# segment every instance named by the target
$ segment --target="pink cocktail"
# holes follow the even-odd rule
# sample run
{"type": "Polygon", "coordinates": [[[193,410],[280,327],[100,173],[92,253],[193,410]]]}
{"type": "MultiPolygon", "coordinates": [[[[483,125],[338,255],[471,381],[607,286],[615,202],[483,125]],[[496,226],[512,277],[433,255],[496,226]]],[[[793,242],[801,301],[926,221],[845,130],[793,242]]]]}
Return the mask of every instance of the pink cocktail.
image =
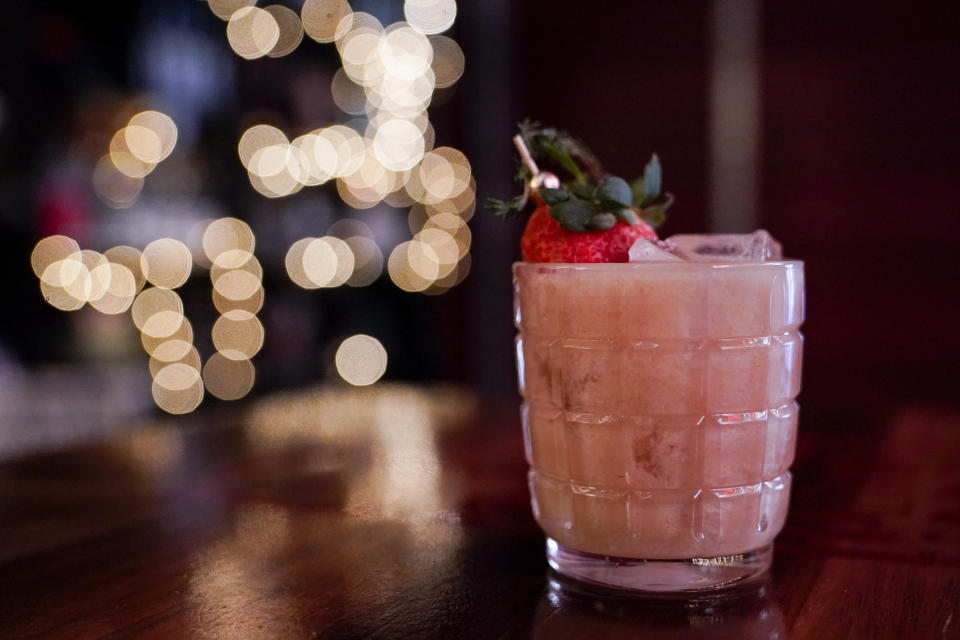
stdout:
{"type": "Polygon", "coordinates": [[[514,267],[518,373],[523,403],[523,425],[534,515],[547,536],[548,559],[557,572],[584,580],[631,589],[666,591],[709,589],[745,580],[770,566],[771,545],[786,518],[797,427],[802,345],[803,264],[797,261],[745,262],[676,262],[573,264],[517,263],[514,267]]]}

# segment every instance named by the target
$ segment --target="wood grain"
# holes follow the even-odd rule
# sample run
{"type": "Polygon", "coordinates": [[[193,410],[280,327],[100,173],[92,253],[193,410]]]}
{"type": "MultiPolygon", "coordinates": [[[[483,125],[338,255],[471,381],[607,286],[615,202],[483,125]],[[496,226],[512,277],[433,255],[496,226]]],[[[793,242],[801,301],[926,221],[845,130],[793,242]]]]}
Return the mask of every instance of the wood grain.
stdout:
{"type": "Polygon", "coordinates": [[[213,412],[190,422],[157,423],[91,446],[9,462],[0,467],[0,636],[4,638],[704,638],[960,638],[960,410],[907,406],[867,426],[807,416],[802,420],[791,516],[778,542],[773,571],[752,587],[718,597],[689,600],[640,600],[587,593],[549,573],[543,559],[543,540],[530,515],[516,402],[488,399],[476,415],[462,396],[406,387],[356,399],[355,410],[341,415],[345,429],[326,415],[315,424],[293,421],[312,405],[309,395],[288,394],[280,404],[255,403],[236,413],[213,412]]]}

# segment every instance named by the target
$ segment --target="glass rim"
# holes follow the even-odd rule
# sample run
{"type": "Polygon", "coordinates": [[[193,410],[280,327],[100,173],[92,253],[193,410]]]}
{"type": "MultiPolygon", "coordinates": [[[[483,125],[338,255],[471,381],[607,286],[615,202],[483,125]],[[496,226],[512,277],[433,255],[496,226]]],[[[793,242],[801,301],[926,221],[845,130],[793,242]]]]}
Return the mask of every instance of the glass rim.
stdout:
{"type": "Polygon", "coordinates": [[[512,263],[512,270],[527,269],[542,267],[560,270],[597,270],[630,268],[634,269],[657,268],[669,268],[705,270],[739,268],[774,267],[804,267],[804,261],[795,259],[785,259],[783,260],[753,261],[725,261],[709,262],[667,261],[659,262],[653,261],[631,262],[583,263],[561,263],[516,261],[512,263]]]}

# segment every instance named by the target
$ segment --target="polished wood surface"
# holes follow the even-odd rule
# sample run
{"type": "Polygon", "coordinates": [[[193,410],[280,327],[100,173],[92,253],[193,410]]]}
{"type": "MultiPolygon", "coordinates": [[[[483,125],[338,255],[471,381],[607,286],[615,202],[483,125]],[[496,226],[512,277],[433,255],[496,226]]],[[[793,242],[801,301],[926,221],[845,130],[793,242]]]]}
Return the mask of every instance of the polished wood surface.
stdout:
{"type": "Polygon", "coordinates": [[[773,570],[755,585],[721,596],[682,600],[635,599],[587,592],[550,574],[543,559],[543,540],[530,515],[516,400],[479,402],[461,389],[389,387],[365,391],[306,391],[255,401],[242,410],[215,410],[202,417],[145,424],[98,444],[6,462],[0,470],[0,638],[656,638],[960,638],[960,410],[947,407],[901,407],[869,417],[802,418],[790,518],[777,543],[773,570]]]}

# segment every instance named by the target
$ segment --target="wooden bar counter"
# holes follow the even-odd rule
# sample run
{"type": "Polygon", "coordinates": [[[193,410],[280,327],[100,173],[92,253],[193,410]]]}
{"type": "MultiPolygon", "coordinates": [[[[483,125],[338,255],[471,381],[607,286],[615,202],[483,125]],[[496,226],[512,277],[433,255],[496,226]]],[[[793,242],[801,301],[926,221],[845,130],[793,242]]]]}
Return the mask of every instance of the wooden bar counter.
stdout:
{"type": "Polygon", "coordinates": [[[184,418],[157,418],[90,445],[0,463],[0,638],[543,638],[893,638],[960,638],[960,408],[918,405],[847,416],[801,416],[790,516],[777,542],[773,569],[757,583],[721,595],[688,599],[640,599],[587,592],[549,572],[544,560],[543,538],[531,517],[516,399],[478,399],[462,388],[383,385],[364,390],[320,389],[280,394],[184,418]]]}

